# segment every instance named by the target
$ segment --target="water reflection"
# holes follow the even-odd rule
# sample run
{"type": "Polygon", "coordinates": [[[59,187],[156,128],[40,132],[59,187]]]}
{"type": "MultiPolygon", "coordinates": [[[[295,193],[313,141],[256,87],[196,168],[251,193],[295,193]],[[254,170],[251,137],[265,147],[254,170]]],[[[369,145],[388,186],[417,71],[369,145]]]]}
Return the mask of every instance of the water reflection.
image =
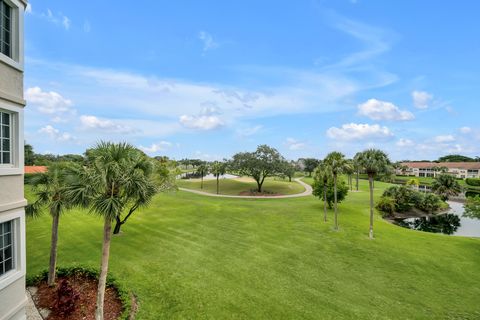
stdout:
{"type": "Polygon", "coordinates": [[[411,218],[400,220],[396,220],[395,223],[403,227],[421,231],[440,233],[459,236],[480,237],[480,219],[473,219],[465,216],[464,213],[465,209],[463,203],[452,201],[448,201],[450,208],[449,213],[438,215],[433,217],[411,218]]]}
{"type": "Polygon", "coordinates": [[[460,221],[460,217],[454,214],[443,214],[437,216],[431,217],[413,218],[400,220],[396,223],[403,227],[421,231],[437,233],[441,233],[450,235],[454,234],[461,225],[460,221]]]}

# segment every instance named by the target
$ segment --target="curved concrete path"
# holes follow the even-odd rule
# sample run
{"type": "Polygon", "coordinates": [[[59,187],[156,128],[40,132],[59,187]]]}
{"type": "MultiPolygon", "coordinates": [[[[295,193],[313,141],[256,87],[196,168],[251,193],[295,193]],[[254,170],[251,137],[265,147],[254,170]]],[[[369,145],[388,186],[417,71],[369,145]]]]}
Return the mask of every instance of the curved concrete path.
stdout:
{"type": "Polygon", "coordinates": [[[308,184],[307,184],[300,180],[300,177],[293,180],[298,183],[304,187],[305,191],[302,193],[288,195],[270,196],[248,196],[232,195],[214,194],[206,192],[191,189],[183,188],[179,188],[179,190],[206,196],[215,197],[227,198],[250,199],[273,199],[292,198],[310,196],[312,193],[312,187],[308,184]]]}

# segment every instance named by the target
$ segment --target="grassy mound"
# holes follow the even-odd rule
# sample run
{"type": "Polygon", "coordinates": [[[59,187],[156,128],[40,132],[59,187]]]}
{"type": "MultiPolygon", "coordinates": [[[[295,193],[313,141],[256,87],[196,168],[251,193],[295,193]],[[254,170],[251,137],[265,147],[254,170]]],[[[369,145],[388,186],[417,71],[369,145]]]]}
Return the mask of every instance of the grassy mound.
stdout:
{"type": "MultiPolygon", "coordinates": [[[[219,193],[227,195],[249,195],[252,190],[256,190],[257,184],[253,180],[244,178],[238,179],[219,179],[219,193]]],[[[301,193],[306,189],[295,181],[290,182],[281,180],[275,180],[272,178],[267,178],[264,183],[262,189],[265,194],[278,195],[287,195],[301,193]]],[[[216,180],[204,180],[203,185],[203,190],[201,187],[201,181],[197,178],[192,180],[177,180],[178,186],[190,189],[202,191],[210,193],[216,193],[216,180]]]]}

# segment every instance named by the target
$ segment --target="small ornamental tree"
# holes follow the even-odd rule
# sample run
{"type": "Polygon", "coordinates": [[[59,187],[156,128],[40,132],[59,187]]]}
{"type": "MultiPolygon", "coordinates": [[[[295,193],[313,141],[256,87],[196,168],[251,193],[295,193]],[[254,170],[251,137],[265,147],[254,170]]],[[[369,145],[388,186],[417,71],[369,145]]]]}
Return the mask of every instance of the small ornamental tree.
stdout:
{"type": "Polygon", "coordinates": [[[434,180],[431,186],[433,192],[441,197],[445,201],[449,199],[450,197],[460,195],[462,188],[456,179],[456,178],[450,175],[446,174],[441,174],[434,180]]]}
{"type": "Polygon", "coordinates": [[[220,176],[225,174],[226,172],[227,166],[226,162],[222,162],[216,161],[210,166],[210,172],[215,176],[216,180],[216,193],[219,194],[219,180],[220,176]]]}
{"type": "Polygon", "coordinates": [[[373,217],[374,211],[373,188],[373,184],[374,178],[377,174],[381,174],[390,171],[390,161],[387,155],[383,151],[376,149],[369,149],[360,153],[355,156],[357,162],[363,171],[367,173],[369,182],[370,200],[370,219],[369,238],[373,240],[373,217]]]}
{"type": "MultiPolygon", "coordinates": [[[[326,185],[324,181],[320,180],[315,181],[312,187],[313,189],[313,195],[318,197],[324,201],[326,198],[326,203],[329,209],[334,208],[335,200],[335,186],[333,178],[329,176],[326,185]]],[[[337,203],[341,203],[346,197],[348,193],[349,189],[348,185],[342,178],[337,179],[336,195],[336,199],[337,203]]]]}
{"type": "Polygon", "coordinates": [[[338,230],[338,218],[337,207],[338,201],[337,180],[339,175],[345,172],[345,171],[349,166],[347,161],[342,153],[334,151],[334,152],[329,153],[326,157],[323,162],[328,165],[331,171],[333,179],[334,195],[334,210],[335,230],[338,230]]]}
{"type": "Polygon", "coordinates": [[[234,155],[231,164],[233,169],[243,175],[252,177],[257,182],[257,191],[261,194],[263,183],[267,177],[282,173],[284,159],[279,152],[275,149],[266,145],[260,145],[255,152],[242,152],[234,155]]]}

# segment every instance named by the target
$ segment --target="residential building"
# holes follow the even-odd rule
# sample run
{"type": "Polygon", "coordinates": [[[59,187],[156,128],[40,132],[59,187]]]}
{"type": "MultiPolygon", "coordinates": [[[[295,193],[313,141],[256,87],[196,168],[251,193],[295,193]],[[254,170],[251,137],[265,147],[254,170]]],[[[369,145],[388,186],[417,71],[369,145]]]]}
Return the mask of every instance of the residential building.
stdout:
{"type": "Polygon", "coordinates": [[[433,162],[402,162],[397,170],[396,168],[396,174],[420,177],[435,177],[442,173],[450,174],[460,179],[471,178],[480,178],[480,162],[443,162],[439,163],[433,162]]]}
{"type": "Polygon", "coordinates": [[[24,12],[27,5],[26,0],[0,0],[0,320],[7,319],[12,320],[25,319],[25,305],[27,301],[25,293],[25,273],[26,269],[25,246],[25,219],[24,208],[26,204],[24,197],[23,182],[24,164],[23,109],[26,104],[23,95],[24,56],[23,49],[24,12]]]}

